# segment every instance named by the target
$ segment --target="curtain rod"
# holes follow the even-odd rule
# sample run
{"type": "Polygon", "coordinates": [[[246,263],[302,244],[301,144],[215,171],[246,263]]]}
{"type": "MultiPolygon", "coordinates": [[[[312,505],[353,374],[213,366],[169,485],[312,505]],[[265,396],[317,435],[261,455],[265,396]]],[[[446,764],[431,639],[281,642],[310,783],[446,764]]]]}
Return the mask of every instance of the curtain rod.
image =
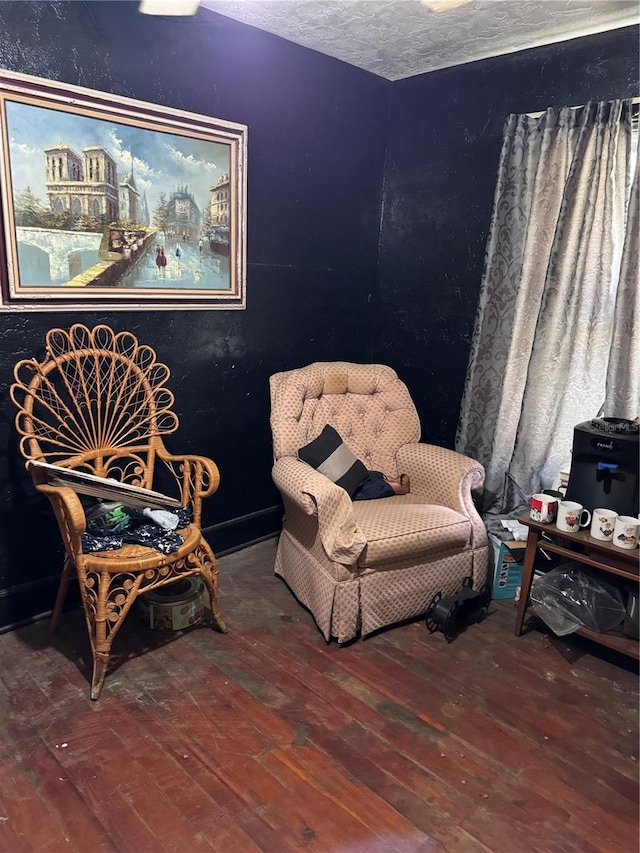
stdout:
{"type": "MultiPolygon", "coordinates": [[[[546,113],[546,110],[541,110],[543,111],[525,113],[527,116],[533,118],[538,118],[542,116],[546,113]]],[[[632,104],[640,104],[640,97],[635,97],[630,99],[632,104]]],[[[583,108],[586,105],[577,105],[569,108],[575,110],[583,108]]],[[[625,98],[620,100],[626,100],[625,98]]]]}

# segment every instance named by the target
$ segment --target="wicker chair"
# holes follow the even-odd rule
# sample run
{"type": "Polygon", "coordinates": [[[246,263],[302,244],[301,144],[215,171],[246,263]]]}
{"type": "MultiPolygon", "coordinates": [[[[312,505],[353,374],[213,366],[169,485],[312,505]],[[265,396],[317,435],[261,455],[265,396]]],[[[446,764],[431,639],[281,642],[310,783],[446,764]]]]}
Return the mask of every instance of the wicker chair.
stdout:
{"type": "Polygon", "coordinates": [[[420,443],[420,421],[408,391],[391,367],[337,362],[315,364],[271,376],[271,423],[274,451],[273,479],[284,500],[285,520],[278,546],[275,570],[312,614],[327,642],[332,636],[342,643],[392,624],[424,614],[437,592],[447,595],[459,589],[465,577],[470,576],[476,589],[485,583],[488,558],[487,532],[472,500],[472,490],[481,487],[485,473],[480,463],[445,448],[420,443]],[[352,502],[347,492],[297,457],[297,450],[316,437],[327,423],[336,429],[349,449],[369,468],[393,477],[403,472],[410,476],[411,493],[381,499],[352,502]]]}
{"type": "Polygon", "coordinates": [[[210,459],[194,455],[176,456],[167,452],[161,436],[175,432],[180,422],[171,409],[175,398],[165,386],[171,371],[157,360],[154,349],[140,344],[131,332],[115,332],[103,324],[90,329],[78,323],[69,330],[51,329],[46,336],[46,353],[43,360],[22,360],[15,366],[11,397],[18,409],[15,423],[21,437],[20,448],[37,489],[51,501],[66,553],[59,589],[52,616],[52,626],[57,627],[71,578],[77,577],[93,655],[91,699],[99,698],[107,670],[112,642],[138,594],[199,574],[208,588],[213,626],[223,633],[227,630],[217,604],[218,571],[216,560],[200,529],[202,499],[216,491],[219,481],[218,469],[210,459]],[[145,545],[126,544],[118,550],[83,553],[82,535],[87,527],[83,502],[71,487],[50,484],[30,460],[46,462],[147,488],[153,487],[154,474],[164,470],[182,505],[191,507],[192,522],[178,532],[184,540],[178,550],[168,555],[145,545]]]}

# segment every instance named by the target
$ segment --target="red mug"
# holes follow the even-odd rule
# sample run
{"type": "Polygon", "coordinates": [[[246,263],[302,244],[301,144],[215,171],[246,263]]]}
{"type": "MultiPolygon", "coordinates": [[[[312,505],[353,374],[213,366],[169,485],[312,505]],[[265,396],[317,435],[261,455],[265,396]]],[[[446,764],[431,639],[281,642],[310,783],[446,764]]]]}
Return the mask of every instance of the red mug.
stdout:
{"type": "Polygon", "coordinates": [[[544,523],[549,523],[553,522],[556,516],[558,506],[557,499],[550,495],[539,493],[533,495],[530,502],[530,516],[533,520],[544,523]]]}

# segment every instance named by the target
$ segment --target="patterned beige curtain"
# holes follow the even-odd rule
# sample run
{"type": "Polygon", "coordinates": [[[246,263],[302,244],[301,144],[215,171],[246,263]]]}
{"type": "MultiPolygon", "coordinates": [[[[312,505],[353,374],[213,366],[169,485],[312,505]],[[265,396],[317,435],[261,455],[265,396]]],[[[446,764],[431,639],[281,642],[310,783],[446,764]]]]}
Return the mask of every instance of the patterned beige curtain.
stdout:
{"type": "Polygon", "coordinates": [[[635,173],[628,210],[628,216],[616,302],[612,345],[609,360],[604,416],[623,417],[634,420],[640,413],[640,276],[639,269],[640,247],[640,156],[637,155],[635,173]]]}
{"type": "MultiPolygon", "coordinates": [[[[456,448],[483,463],[487,476],[481,509],[502,512],[510,511],[536,490],[550,486],[560,467],[568,461],[574,425],[598,414],[604,403],[616,308],[628,312],[626,299],[616,300],[628,206],[632,127],[630,100],[591,104],[580,110],[549,110],[540,119],[511,115],[506,125],[478,310],[456,442],[456,448]]],[[[624,338],[625,321],[619,328],[620,341],[624,338]]]]}

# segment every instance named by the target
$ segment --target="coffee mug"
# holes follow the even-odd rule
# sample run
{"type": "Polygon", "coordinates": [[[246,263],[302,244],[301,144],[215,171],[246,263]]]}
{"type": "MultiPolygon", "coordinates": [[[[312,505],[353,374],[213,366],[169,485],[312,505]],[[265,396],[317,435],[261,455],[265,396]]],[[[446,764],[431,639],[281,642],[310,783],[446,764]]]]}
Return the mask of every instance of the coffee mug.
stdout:
{"type": "Polygon", "coordinates": [[[638,546],[638,536],[640,528],[640,520],[635,517],[619,515],[615,522],[613,537],[613,544],[618,547],[631,550],[638,546]]]}
{"type": "Polygon", "coordinates": [[[557,509],[557,501],[555,497],[541,493],[537,493],[532,496],[530,503],[530,515],[531,519],[539,522],[548,523],[553,521],[556,515],[557,509]]]}
{"type": "Polygon", "coordinates": [[[593,511],[590,533],[591,537],[599,540],[608,541],[612,541],[614,531],[614,527],[618,514],[611,510],[604,508],[595,508],[593,511]]]}
{"type": "Polygon", "coordinates": [[[576,502],[563,500],[559,504],[556,524],[559,530],[569,533],[577,533],[581,527],[585,527],[589,525],[591,520],[591,513],[580,504],[576,502]]]}

